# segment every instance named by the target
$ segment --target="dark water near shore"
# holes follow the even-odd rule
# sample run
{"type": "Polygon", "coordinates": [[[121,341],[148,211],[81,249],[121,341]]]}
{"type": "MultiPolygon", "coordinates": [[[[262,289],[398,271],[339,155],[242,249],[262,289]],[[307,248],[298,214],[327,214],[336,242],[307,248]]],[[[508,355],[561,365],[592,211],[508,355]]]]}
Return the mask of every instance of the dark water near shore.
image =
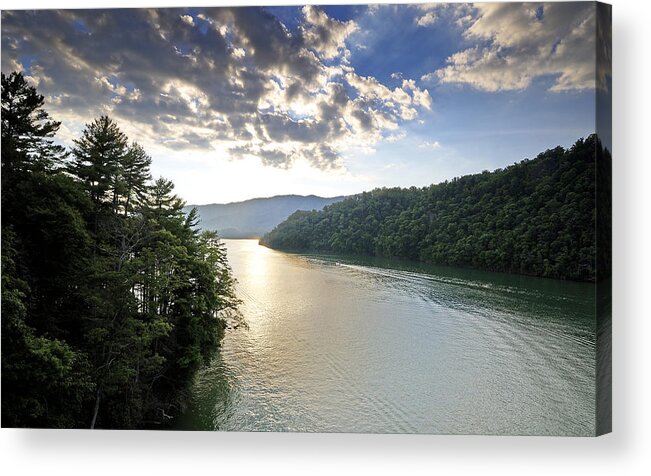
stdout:
{"type": "Polygon", "coordinates": [[[238,280],[237,293],[243,301],[241,309],[248,328],[240,326],[227,332],[221,353],[196,377],[190,409],[177,422],[178,429],[256,431],[285,431],[593,435],[595,427],[595,304],[594,285],[383,260],[288,254],[259,246],[255,240],[226,240],[229,261],[238,280]]]}

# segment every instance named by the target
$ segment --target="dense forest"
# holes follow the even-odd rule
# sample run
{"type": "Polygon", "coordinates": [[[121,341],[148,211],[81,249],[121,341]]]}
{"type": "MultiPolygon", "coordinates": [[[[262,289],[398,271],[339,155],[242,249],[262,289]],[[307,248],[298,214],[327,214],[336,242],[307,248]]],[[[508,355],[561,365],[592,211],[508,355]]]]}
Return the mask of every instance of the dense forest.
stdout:
{"type": "MultiPolygon", "coordinates": [[[[435,264],[461,266],[554,278],[590,281],[596,280],[596,163],[607,173],[611,162],[610,152],[603,148],[596,135],[578,141],[569,149],[558,147],[542,153],[532,160],[525,160],[504,169],[466,176],[423,188],[384,188],[362,193],[327,207],[321,211],[298,211],[262,238],[261,243],[269,247],[287,250],[361,254],[409,259],[435,264]]],[[[609,260],[604,260],[599,269],[608,275],[609,260]]],[[[609,217],[599,216],[600,224],[610,223],[609,217]]],[[[609,196],[609,190],[600,190],[600,196],[609,196]]],[[[602,212],[609,213],[607,205],[602,212]]]]}
{"type": "Polygon", "coordinates": [[[184,202],[173,193],[173,183],[162,178],[152,181],[149,169],[151,159],[139,144],[130,142],[114,121],[104,115],[88,125],[69,151],[52,140],[60,125],[44,109],[44,99],[18,72],[2,77],[2,427],[119,428],[161,427],[181,410],[192,376],[220,345],[225,315],[238,307],[225,250],[214,233],[196,231],[197,213],[183,214],[184,202]]]}

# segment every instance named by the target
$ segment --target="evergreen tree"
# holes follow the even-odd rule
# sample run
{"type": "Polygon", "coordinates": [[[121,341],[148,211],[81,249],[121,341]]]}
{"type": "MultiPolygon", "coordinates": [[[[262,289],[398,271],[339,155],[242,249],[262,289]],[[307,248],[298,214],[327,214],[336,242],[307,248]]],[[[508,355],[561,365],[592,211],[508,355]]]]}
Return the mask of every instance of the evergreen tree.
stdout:
{"type": "Polygon", "coordinates": [[[150,184],[150,158],[137,143],[130,144],[115,122],[104,115],[87,126],[73,148],[73,159],[66,172],[56,166],[62,154],[50,140],[58,125],[42,110],[43,100],[18,73],[2,79],[3,198],[2,211],[2,426],[135,428],[166,423],[180,408],[195,371],[218,347],[223,331],[223,316],[238,306],[225,250],[215,235],[198,234],[195,214],[187,217],[182,213],[183,201],[173,193],[173,184],[164,178],[150,184]]]}
{"type": "Polygon", "coordinates": [[[29,85],[22,74],[14,72],[7,76],[1,73],[2,93],[2,126],[1,130],[2,144],[2,187],[11,186],[16,180],[16,174],[29,171],[45,171],[49,170],[61,161],[65,154],[63,147],[53,144],[53,137],[60,127],[60,122],[51,120],[48,113],[43,109],[44,97],[37,93],[36,89],[29,85]]]}
{"type": "Polygon", "coordinates": [[[121,161],[121,176],[119,180],[118,194],[122,197],[123,201],[121,205],[125,216],[133,211],[134,205],[145,199],[149,186],[148,184],[151,180],[150,168],[151,162],[151,158],[141,146],[135,142],[130,145],[128,152],[121,161]]]}
{"type": "Polygon", "coordinates": [[[93,388],[86,354],[65,341],[74,340],[75,326],[71,324],[78,309],[79,287],[86,264],[85,257],[89,240],[80,211],[86,208],[83,192],[71,178],[57,171],[57,166],[64,155],[62,148],[53,144],[52,137],[59,126],[42,108],[44,100],[20,73],[14,73],[2,76],[2,426],[28,426],[73,427],[81,424],[83,404],[93,388]]]}
{"type": "Polygon", "coordinates": [[[75,146],[72,150],[73,160],[70,171],[83,182],[97,211],[108,206],[115,212],[118,208],[118,201],[121,190],[122,166],[129,152],[128,141],[127,137],[109,117],[104,115],[87,125],[82,133],[82,137],[75,140],[75,146]]]}

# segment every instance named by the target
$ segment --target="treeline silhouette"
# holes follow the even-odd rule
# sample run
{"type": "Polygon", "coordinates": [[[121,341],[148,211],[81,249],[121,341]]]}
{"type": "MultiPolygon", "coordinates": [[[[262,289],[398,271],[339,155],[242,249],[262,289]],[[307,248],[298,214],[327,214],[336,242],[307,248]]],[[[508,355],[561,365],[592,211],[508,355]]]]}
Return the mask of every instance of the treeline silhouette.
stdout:
{"type": "Polygon", "coordinates": [[[44,100],[19,72],[2,78],[2,426],[71,428],[86,427],[117,428],[161,427],[182,409],[192,376],[220,344],[226,314],[235,310],[237,303],[225,250],[214,233],[195,231],[196,213],[183,214],[184,202],[173,193],[173,183],[162,178],[152,181],[149,168],[151,159],[139,144],[129,142],[113,120],[105,115],[88,124],[70,151],[54,144],[52,138],[60,126],[43,108],[44,100]]]}
{"type": "MultiPolygon", "coordinates": [[[[504,169],[466,176],[423,188],[382,188],[356,195],[319,211],[298,211],[262,238],[261,244],[285,250],[359,254],[410,259],[433,264],[460,266],[554,278],[588,281],[597,280],[596,217],[596,185],[597,163],[604,172],[610,171],[611,156],[595,135],[577,141],[569,150],[559,147],[545,151],[532,160],[525,160],[504,169]]],[[[608,274],[608,260],[602,260],[600,273],[608,274]]],[[[610,188],[600,191],[600,196],[609,196],[610,188]]],[[[610,213],[610,207],[603,207],[603,213],[610,213]]]]}

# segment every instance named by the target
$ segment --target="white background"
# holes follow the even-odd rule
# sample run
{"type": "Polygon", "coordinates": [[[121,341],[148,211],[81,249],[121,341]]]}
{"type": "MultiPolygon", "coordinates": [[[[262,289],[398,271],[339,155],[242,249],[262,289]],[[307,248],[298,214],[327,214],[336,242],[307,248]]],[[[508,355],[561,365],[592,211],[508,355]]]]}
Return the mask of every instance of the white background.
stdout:
{"type": "MultiPolygon", "coordinates": [[[[381,474],[564,475],[610,475],[651,474],[650,368],[651,330],[649,263],[651,169],[649,78],[649,61],[651,45],[651,1],[613,0],[614,105],[613,110],[613,204],[614,282],[613,286],[614,382],[613,434],[598,438],[495,437],[322,434],[276,434],[20,430],[0,429],[0,467],[21,474],[134,474],[195,474],[199,472],[229,474],[381,474]]],[[[13,1],[0,2],[0,8],[28,8],[238,5],[252,2],[211,0],[135,1],[13,1]]],[[[255,4],[293,4],[301,2],[256,0],[255,4]]]]}

